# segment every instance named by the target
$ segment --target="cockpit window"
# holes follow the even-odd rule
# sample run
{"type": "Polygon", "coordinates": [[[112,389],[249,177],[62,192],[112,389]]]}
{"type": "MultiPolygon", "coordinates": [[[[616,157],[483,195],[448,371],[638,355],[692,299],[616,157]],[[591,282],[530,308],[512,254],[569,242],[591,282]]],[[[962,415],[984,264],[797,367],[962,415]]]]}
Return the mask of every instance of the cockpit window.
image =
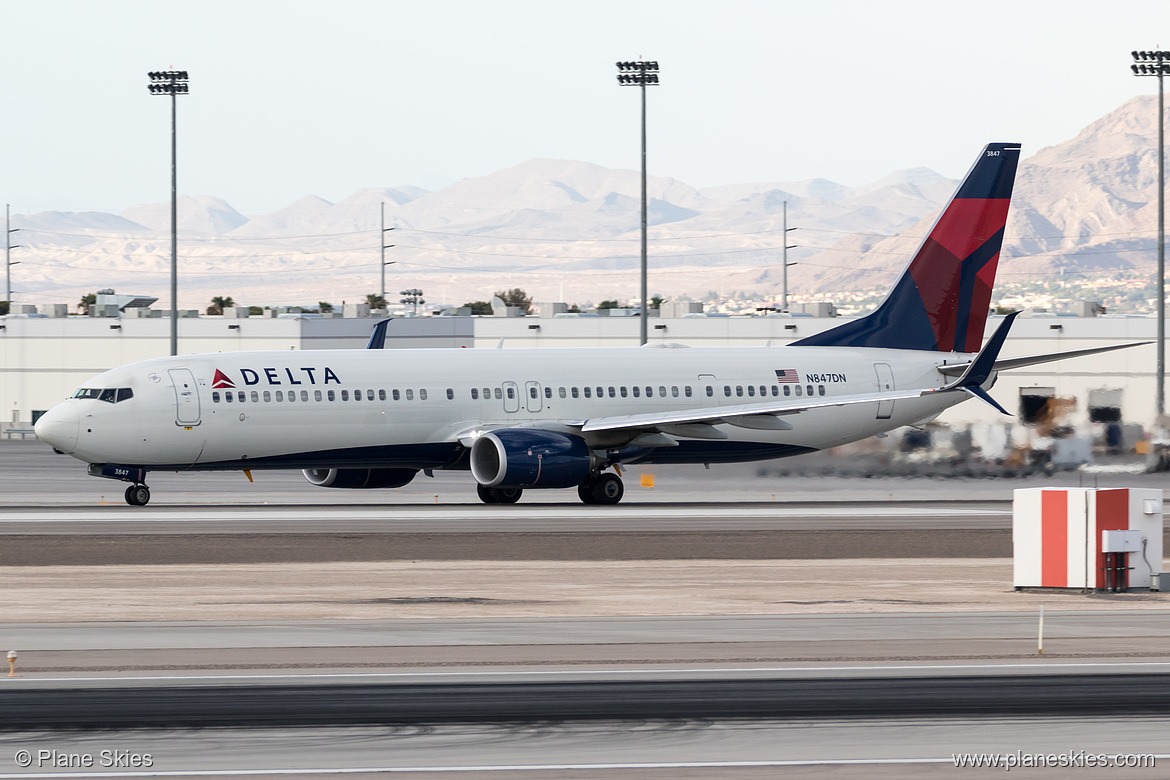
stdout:
{"type": "Polygon", "coordinates": [[[73,397],[79,399],[94,399],[110,403],[112,404],[133,398],[133,392],[131,388],[80,388],[75,393],[73,397]]]}

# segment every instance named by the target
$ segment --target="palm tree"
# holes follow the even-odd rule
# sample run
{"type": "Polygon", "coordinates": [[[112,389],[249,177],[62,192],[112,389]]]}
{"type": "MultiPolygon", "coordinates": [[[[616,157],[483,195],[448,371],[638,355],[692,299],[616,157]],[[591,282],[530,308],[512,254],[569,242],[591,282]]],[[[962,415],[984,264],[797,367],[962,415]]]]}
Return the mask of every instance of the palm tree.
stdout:
{"type": "Polygon", "coordinates": [[[334,312],[334,307],[331,303],[322,301],[318,303],[318,308],[322,314],[334,312]]]}
{"type": "Polygon", "coordinates": [[[217,296],[211,299],[211,304],[205,312],[209,315],[222,315],[225,308],[229,308],[235,306],[234,299],[230,296],[223,297],[217,296]]]}
{"type": "Polygon", "coordinates": [[[366,301],[372,310],[386,309],[386,299],[380,294],[371,293],[366,295],[366,301]]]}
{"type": "Polygon", "coordinates": [[[81,315],[89,315],[90,311],[90,307],[96,304],[96,294],[89,294],[81,296],[78,306],[78,310],[81,315]]]}

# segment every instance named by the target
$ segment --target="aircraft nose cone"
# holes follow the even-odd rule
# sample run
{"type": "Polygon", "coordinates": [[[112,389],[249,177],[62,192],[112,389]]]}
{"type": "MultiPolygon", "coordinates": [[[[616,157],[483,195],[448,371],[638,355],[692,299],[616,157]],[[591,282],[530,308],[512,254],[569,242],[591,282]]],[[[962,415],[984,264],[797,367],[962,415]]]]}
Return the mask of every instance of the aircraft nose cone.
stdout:
{"type": "Polygon", "coordinates": [[[34,427],[38,439],[48,443],[61,452],[68,454],[74,451],[77,444],[79,429],[79,416],[74,404],[67,402],[55,406],[39,418],[34,427]]]}

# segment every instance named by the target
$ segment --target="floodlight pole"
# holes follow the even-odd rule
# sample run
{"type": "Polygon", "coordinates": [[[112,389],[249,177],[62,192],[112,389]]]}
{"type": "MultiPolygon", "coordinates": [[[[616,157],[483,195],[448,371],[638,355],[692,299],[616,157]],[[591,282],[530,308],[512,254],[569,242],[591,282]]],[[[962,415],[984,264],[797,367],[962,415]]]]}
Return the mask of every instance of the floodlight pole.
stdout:
{"type": "Polygon", "coordinates": [[[189,94],[188,75],[186,71],[149,72],[151,94],[160,95],[170,95],[172,100],[171,177],[172,188],[171,199],[171,273],[170,352],[171,356],[177,355],[178,326],[177,293],[177,94],[189,94]]]}
{"type": "Polygon", "coordinates": [[[617,62],[616,64],[620,72],[617,78],[620,85],[636,85],[641,87],[641,267],[640,282],[641,298],[640,321],[640,344],[645,345],[648,339],[647,239],[648,225],[646,105],[646,86],[659,84],[657,61],[617,62]]]}
{"type": "Polygon", "coordinates": [[[1156,76],[1158,80],[1158,193],[1157,201],[1158,221],[1158,238],[1157,267],[1158,283],[1156,389],[1156,413],[1159,419],[1165,415],[1165,226],[1164,193],[1165,189],[1163,76],[1170,72],[1170,51],[1132,51],[1135,64],[1130,65],[1135,76],[1156,76]]]}

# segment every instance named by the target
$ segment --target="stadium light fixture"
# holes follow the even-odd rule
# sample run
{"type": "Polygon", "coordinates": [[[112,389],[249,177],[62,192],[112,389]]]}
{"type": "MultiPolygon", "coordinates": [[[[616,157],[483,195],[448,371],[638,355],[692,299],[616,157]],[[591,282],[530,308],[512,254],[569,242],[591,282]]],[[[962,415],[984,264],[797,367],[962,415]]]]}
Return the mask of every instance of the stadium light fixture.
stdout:
{"type": "Polygon", "coordinates": [[[1158,78],[1158,197],[1157,201],[1158,225],[1157,273],[1158,277],[1156,414],[1160,425],[1165,412],[1165,225],[1164,193],[1165,189],[1163,76],[1170,74],[1170,51],[1131,51],[1135,63],[1130,66],[1135,76],[1153,76],[1158,78]]]}
{"type": "Polygon", "coordinates": [[[151,83],[147,86],[152,95],[170,95],[172,102],[172,130],[171,149],[172,153],[171,176],[172,189],[171,198],[171,286],[170,355],[177,355],[178,312],[177,307],[177,187],[176,100],[178,95],[189,94],[188,71],[153,71],[148,73],[151,83]]]}
{"type": "Polygon", "coordinates": [[[620,61],[616,63],[619,73],[617,77],[620,86],[641,86],[641,275],[640,343],[644,345],[647,341],[648,295],[647,280],[647,184],[646,123],[646,87],[659,85],[658,61],[640,61],[620,61]]]}

